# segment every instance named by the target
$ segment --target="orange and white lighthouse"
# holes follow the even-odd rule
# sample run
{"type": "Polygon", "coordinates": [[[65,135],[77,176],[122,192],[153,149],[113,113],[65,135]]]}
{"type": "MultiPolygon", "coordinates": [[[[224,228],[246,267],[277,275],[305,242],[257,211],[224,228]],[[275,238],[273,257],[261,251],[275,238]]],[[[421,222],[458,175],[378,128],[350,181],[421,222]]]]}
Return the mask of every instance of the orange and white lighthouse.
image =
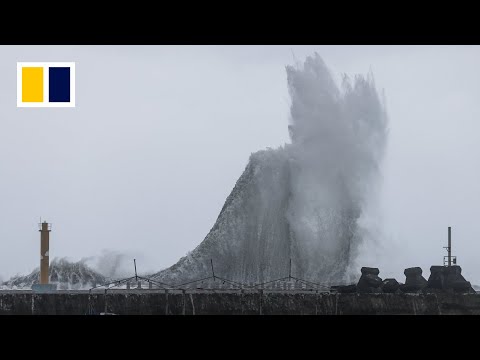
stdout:
{"type": "Polygon", "coordinates": [[[51,229],[51,224],[44,221],[43,223],[39,224],[40,229],[39,230],[41,235],[40,238],[41,243],[40,246],[40,284],[49,284],[49,236],[51,229]]]}

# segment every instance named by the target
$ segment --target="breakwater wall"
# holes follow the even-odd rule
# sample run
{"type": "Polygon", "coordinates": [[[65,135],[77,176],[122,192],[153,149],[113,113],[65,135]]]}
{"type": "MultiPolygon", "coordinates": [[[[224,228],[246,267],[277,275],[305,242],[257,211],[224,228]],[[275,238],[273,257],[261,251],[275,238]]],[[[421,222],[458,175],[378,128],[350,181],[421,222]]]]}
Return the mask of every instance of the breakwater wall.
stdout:
{"type": "Polygon", "coordinates": [[[61,291],[51,294],[40,294],[29,291],[0,291],[0,315],[95,315],[107,313],[121,315],[360,315],[401,314],[424,315],[463,314],[480,314],[480,294],[450,294],[446,293],[430,294],[336,294],[311,291],[261,291],[187,290],[183,291],[147,290],[110,290],[106,292],[70,291],[61,291]]]}

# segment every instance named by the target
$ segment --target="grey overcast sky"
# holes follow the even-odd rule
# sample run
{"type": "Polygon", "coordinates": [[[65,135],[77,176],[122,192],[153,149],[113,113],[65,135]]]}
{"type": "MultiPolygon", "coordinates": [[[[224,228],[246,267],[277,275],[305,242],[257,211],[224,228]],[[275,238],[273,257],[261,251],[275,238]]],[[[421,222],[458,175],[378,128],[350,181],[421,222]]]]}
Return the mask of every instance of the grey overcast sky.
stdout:
{"type": "Polygon", "coordinates": [[[212,226],[226,198],[244,169],[251,153],[267,147],[277,147],[289,141],[287,128],[289,105],[285,66],[316,51],[321,55],[339,82],[342,74],[365,73],[372,68],[378,88],[385,90],[390,121],[389,140],[379,197],[379,210],[370,220],[382,226],[382,240],[361,257],[366,266],[379,266],[382,276],[403,280],[403,268],[420,265],[427,277],[431,264],[441,264],[447,239],[447,226],[453,226],[453,254],[457,256],[466,278],[476,284],[480,284],[480,228],[477,224],[480,211],[480,100],[480,47],[476,46],[0,46],[0,276],[5,279],[17,273],[28,273],[39,263],[39,237],[37,226],[40,217],[53,223],[50,257],[68,257],[73,260],[98,255],[106,248],[138,257],[140,270],[153,271],[169,266],[201,242],[212,226]],[[76,61],[76,108],[44,109],[16,108],[16,61],[76,61]]]}

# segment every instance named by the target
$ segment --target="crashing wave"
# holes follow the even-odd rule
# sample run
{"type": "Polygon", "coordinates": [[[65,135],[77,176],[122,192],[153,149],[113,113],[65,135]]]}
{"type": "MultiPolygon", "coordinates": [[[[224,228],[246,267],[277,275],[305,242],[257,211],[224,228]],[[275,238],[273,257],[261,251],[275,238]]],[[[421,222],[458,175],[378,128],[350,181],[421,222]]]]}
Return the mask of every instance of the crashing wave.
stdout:
{"type": "MultiPolygon", "coordinates": [[[[84,261],[74,262],[70,262],[65,259],[55,259],[50,263],[49,282],[53,284],[57,284],[58,289],[88,289],[96,285],[103,284],[108,280],[102,275],[89,267],[84,261]]],[[[3,283],[3,289],[30,289],[35,284],[39,284],[40,275],[40,271],[38,267],[29,274],[30,275],[22,276],[18,275],[3,283]]]]}
{"type": "Polygon", "coordinates": [[[265,150],[252,154],[248,164],[225,203],[213,227],[201,244],[171,267],[155,274],[154,278],[169,283],[194,280],[211,274],[210,259],[214,261],[216,275],[230,280],[242,282],[262,282],[289,275],[289,259],[292,259],[292,273],[301,278],[322,283],[339,283],[345,281],[349,269],[368,230],[358,224],[370,196],[374,194],[387,137],[387,117],[384,105],[376,90],[372,75],[355,77],[352,82],[346,75],[339,90],[322,59],[316,53],[301,64],[286,67],[289,92],[292,100],[289,130],[292,143],[274,150],[265,150]]]}

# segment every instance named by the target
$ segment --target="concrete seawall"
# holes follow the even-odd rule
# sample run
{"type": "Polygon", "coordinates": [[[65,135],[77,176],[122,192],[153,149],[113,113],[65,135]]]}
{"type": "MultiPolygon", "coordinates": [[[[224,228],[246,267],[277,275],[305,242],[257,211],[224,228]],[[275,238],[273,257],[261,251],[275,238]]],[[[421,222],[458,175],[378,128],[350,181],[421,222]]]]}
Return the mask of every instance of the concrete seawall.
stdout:
{"type": "Polygon", "coordinates": [[[480,294],[474,294],[350,294],[335,294],[306,291],[254,291],[196,290],[179,291],[175,290],[111,290],[107,292],[69,291],[59,291],[54,294],[35,294],[30,291],[0,291],[0,315],[78,315],[108,313],[123,315],[253,315],[339,315],[396,314],[427,315],[450,314],[480,314],[480,294]]]}

